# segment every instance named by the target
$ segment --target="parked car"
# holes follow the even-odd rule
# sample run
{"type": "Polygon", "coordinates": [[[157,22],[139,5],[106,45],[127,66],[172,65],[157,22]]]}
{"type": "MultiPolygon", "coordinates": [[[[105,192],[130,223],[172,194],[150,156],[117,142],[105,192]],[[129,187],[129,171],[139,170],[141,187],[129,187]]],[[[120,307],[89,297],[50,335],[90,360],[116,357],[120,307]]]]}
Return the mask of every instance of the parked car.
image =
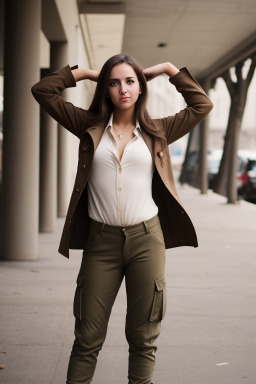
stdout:
{"type": "MultiPolygon", "coordinates": [[[[237,167],[237,183],[238,199],[244,199],[248,201],[256,203],[256,151],[244,150],[238,150],[237,167]]],[[[219,168],[220,163],[222,156],[222,149],[214,149],[208,151],[207,160],[208,175],[208,179],[209,189],[213,189],[215,183],[219,168]]],[[[186,182],[193,185],[194,176],[198,165],[198,151],[192,151],[189,155],[188,164],[187,168],[186,173],[182,175],[182,181],[180,177],[180,182],[182,183],[186,182]]]]}
{"type": "Polygon", "coordinates": [[[239,172],[238,177],[238,199],[244,199],[251,202],[256,203],[256,151],[240,151],[241,160],[239,172]]]}
{"type": "Polygon", "coordinates": [[[221,159],[223,151],[222,149],[216,149],[212,150],[209,150],[208,152],[207,159],[208,179],[208,185],[209,189],[213,189],[215,184],[216,178],[218,172],[221,159]]]}
{"type": "MultiPolygon", "coordinates": [[[[222,150],[220,149],[215,149],[213,150],[209,150],[207,156],[208,181],[210,190],[211,189],[213,189],[215,180],[217,175],[222,155],[222,150]]],[[[194,150],[190,151],[188,156],[187,165],[185,172],[181,173],[179,180],[181,184],[184,183],[192,184],[193,185],[195,179],[195,175],[197,171],[198,165],[198,151],[194,150]]]]}

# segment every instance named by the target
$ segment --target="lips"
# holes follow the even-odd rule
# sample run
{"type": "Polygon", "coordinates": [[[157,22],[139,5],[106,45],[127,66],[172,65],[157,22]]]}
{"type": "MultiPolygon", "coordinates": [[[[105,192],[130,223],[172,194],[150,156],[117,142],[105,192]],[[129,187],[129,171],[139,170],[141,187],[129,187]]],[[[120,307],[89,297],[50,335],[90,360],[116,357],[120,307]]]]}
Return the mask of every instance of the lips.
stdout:
{"type": "Polygon", "coordinates": [[[129,97],[124,97],[120,98],[120,101],[126,101],[130,99],[129,97]]]}

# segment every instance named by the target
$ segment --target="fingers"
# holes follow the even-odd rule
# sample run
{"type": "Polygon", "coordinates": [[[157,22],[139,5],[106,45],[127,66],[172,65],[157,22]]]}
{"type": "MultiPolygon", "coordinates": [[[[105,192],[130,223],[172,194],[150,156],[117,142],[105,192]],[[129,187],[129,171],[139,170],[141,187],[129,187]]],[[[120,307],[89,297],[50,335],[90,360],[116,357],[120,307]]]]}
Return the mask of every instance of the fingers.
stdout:
{"type": "Polygon", "coordinates": [[[152,80],[154,77],[154,76],[150,74],[145,74],[144,72],[145,77],[147,82],[152,80]]]}
{"type": "Polygon", "coordinates": [[[149,81],[162,74],[163,72],[164,74],[164,65],[162,64],[158,64],[151,67],[147,68],[144,69],[144,74],[147,80],[148,81],[149,81]]]}

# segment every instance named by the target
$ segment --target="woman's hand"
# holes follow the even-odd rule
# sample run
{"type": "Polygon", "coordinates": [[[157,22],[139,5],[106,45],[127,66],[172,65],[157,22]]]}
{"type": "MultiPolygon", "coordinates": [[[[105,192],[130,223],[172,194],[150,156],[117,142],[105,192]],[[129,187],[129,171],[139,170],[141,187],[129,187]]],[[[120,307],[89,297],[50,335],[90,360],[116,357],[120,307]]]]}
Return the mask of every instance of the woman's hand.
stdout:
{"type": "Polygon", "coordinates": [[[81,68],[77,68],[71,70],[72,73],[76,82],[78,81],[87,79],[93,81],[97,82],[99,74],[99,72],[94,70],[81,68]]]}
{"type": "Polygon", "coordinates": [[[145,76],[147,81],[149,81],[160,75],[166,73],[170,78],[179,72],[179,69],[177,68],[172,64],[168,62],[164,63],[163,63],[155,65],[151,67],[147,68],[144,69],[143,72],[145,76]]]}

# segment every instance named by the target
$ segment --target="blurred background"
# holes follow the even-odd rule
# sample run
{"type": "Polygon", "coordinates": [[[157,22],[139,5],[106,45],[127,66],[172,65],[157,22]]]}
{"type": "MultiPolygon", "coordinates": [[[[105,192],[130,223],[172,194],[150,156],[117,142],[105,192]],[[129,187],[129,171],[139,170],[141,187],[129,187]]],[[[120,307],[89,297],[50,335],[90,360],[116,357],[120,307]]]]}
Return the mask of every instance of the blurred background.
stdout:
{"type": "MultiPolygon", "coordinates": [[[[172,62],[180,68],[186,66],[208,94],[214,104],[213,112],[193,132],[170,147],[175,174],[181,184],[188,183],[197,188],[204,194],[210,189],[226,197],[229,204],[235,204],[241,199],[256,203],[256,79],[255,73],[256,57],[256,4],[255,0],[120,0],[32,0],[0,0],[0,112],[1,230],[1,258],[11,260],[32,260],[37,258],[39,232],[55,232],[57,218],[65,216],[76,172],[78,140],[63,129],[40,109],[31,94],[30,89],[41,77],[68,64],[99,70],[109,57],[118,53],[127,53],[137,58],[144,67],[167,61],[172,62]]],[[[174,113],[185,107],[183,100],[164,75],[149,83],[149,94],[148,108],[152,117],[163,117],[174,113]]],[[[88,108],[95,87],[90,81],[82,81],[74,88],[64,91],[63,97],[81,108],[88,108]]]]}

